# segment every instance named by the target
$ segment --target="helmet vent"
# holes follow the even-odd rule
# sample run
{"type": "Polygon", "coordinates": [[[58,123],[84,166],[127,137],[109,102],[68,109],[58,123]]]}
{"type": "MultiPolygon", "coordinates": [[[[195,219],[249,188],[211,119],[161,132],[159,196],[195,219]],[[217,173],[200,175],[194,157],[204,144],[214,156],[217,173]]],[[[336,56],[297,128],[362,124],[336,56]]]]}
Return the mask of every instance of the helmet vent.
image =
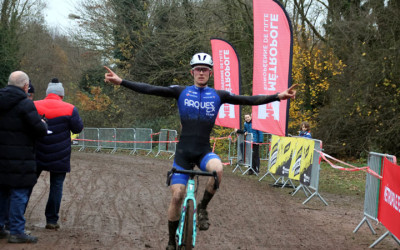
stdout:
{"type": "Polygon", "coordinates": [[[206,65],[210,67],[211,68],[213,67],[213,63],[212,59],[210,55],[205,53],[198,53],[194,55],[190,63],[191,66],[193,67],[197,65],[206,65]]]}

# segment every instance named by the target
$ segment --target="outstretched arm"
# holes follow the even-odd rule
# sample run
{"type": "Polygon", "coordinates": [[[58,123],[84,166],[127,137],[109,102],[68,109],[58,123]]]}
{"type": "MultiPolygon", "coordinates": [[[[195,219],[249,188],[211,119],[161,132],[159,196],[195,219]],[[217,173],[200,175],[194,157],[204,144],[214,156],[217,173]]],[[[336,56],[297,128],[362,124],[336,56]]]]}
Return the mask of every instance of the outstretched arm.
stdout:
{"type": "Polygon", "coordinates": [[[106,66],[103,67],[108,71],[105,75],[105,77],[104,81],[107,82],[113,83],[115,85],[120,85],[122,83],[122,79],[114,72],[106,66]]]}
{"type": "Polygon", "coordinates": [[[178,98],[184,87],[178,86],[162,87],[164,86],[156,86],[145,83],[137,82],[133,82],[125,80],[123,80],[114,72],[110,69],[108,67],[104,66],[104,68],[108,71],[105,75],[105,77],[104,81],[107,82],[113,83],[115,85],[120,85],[130,89],[136,92],[144,94],[153,95],[164,97],[171,97],[178,98]]]}
{"type": "Polygon", "coordinates": [[[250,96],[234,95],[226,91],[221,90],[217,90],[217,91],[220,95],[223,103],[237,104],[242,105],[260,105],[276,101],[285,100],[290,98],[294,99],[295,97],[296,92],[294,89],[296,88],[297,84],[295,84],[288,89],[282,92],[282,93],[271,95],[260,95],[250,96]]]}
{"type": "Polygon", "coordinates": [[[283,92],[278,94],[278,98],[281,100],[285,100],[290,98],[291,99],[295,99],[296,92],[295,88],[296,88],[298,84],[295,84],[293,85],[288,89],[283,92]]]}

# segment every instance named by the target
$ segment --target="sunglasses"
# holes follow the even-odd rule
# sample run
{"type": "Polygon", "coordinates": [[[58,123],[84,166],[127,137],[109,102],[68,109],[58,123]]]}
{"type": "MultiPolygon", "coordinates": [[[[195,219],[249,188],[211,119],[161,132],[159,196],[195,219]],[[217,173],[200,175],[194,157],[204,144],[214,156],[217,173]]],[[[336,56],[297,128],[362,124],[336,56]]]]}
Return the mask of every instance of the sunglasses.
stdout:
{"type": "Polygon", "coordinates": [[[208,73],[212,70],[210,68],[206,67],[197,67],[193,68],[194,72],[201,73],[199,72],[208,73]]]}

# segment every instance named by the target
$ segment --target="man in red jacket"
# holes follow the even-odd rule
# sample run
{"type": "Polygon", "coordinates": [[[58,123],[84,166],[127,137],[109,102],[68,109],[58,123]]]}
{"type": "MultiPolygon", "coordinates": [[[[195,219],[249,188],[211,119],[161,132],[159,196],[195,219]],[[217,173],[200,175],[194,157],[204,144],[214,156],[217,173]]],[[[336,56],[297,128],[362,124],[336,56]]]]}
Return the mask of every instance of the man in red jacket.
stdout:
{"type": "Polygon", "coordinates": [[[70,172],[71,140],[70,133],[80,133],[83,128],[83,123],[79,115],[77,108],[73,105],[63,101],[64,93],[63,85],[59,82],[57,78],[53,78],[49,84],[46,93],[46,98],[42,100],[34,102],[39,114],[44,115],[47,120],[48,128],[51,132],[46,136],[37,141],[36,148],[37,176],[39,177],[43,170],[50,172],[50,189],[49,196],[45,211],[47,229],[57,229],[61,226],[58,224],[60,207],[62,198],[63,184],[67,172],[70,172]]]}

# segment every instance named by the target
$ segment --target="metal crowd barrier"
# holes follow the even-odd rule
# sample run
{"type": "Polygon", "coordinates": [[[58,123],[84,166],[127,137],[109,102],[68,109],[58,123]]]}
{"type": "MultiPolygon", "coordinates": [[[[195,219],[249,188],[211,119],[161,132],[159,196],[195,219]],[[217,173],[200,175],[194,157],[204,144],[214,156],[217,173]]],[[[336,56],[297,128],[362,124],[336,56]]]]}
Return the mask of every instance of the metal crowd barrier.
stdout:
{"type": "Polygon", "coordinates": [[[147,155],[148,155],[153,152],[152,151],[153,142],[152,137],[153,133],[152,129],[148,128],[136,128],[136,145],[134,153],[138,150],[143,150],[148,151],[147,155]]]}
{"type": "Polygon", "coordinates": [[[269,158],[268,165],[268,171],[258,180],[260,181],[267,176],[271,175],[275,182],[273,185],[280,186],[283,188],[289,184],[295,189],[292,194],[293,197],[299,190],[303,190],[307,198],[303,203],[304,205],[309,201],[315,196],[319,197],[322,202],[326,205],[328,205],[324,198],[320,195],[319,190],[319,177],[321,157],[320,153],[316,152],[322,150],[322,141],[314,139],[311,140],[315,141],[314,148],[313,160],[311,170],[310,184],[308,186],[300,183],[296,188],[291,179],[283,176],[276,178],[270,171],[271,163],[269,158]],[[280,180],[282,183],[278,183],[280,180]]]}
{"type": "Polygon", "coordinates": [[[94,148],[96,153],[103,149],[111,149],[111,153],[115,153],[119,149],[127,150],[131,150],[130,154],[134,154],[137,149],[144,150],[149,150],[150,154],[152,151],[152,130],[150,129],[119,128],[93,128],[85,127],[79,135],[78,140],[78,144],[72,146],[80,147],[79,151],[83,151],[87,148],[94,148]],[[139,136],[136,138],[136,130],[140,131],[139,132],[139,136]],[[136,143],[137,140],[140,143],[136,143]]]}
{"type": "Polygon", "coordinates": [[[265,160],[266,162],[269,158],[270,142],[271,138],[271,134],[267,133],[264,133],[264,143],[260,145],[260,160],[265,160]]]}
{"type": "MultiPolygon", "coordinates": [[[[352,233],[356,233],[365,221],[373,234],[376,234],[369,220],[368,219],[375,220],[373,221],[378,222],[378,212],[380,184],[381,180],[367,173],[366,176],[365,197],[364,202],[364,217],[352,233]]],[[[375,172],[380,175],[382,175],[383,160],[385,157],[392,162],[396,163],[396,157],[392,155],[376,153],[374,152],[370,152],[368,158],[368,166],[375,172]]]]}
{"type": "Polygon", "coordinates": [[[83,147],[79,150],[81,151],[86,149],[87,148],[95,148],[95,152],[97,152],[100,150],[99,135],[99,129],[97,128],[84,128],[83,135],[83,139],[84,139],[83,143],[83,147]]]}
{"type": "Polygon", "coordinates": [[[232,164],[234,159],[237,159],[237,139],[236,132],[231,132],[228,138],[229,142],[228,151],[228,159],[231,166],[232,164]]]}
{"type": "Polygon", "coordinates": [[[156,155],[156,157],[162,152],[170,153],[172,155],[168,158],[171,159],[175,154],[176,149],[177,131],[175,130],[162,129],[160,130],[159,139],[158,152],[156,155]]]}
{"type": "Polygon", "coordinates": [[[131,150],[129,154],[131,154],[130,155],[134,153],[136,149],[135,144],[135,129],[133,128],[116,128],[116,141],[118,141],[117,148],[118,149],[127,150],[131,150]]]}
{"type": "Polygon", "coordinates": [[[111,154],[115,153],[116,149],[117,151],[116,134],[116,129],[114,128],[99,128],[99,150],[104,149],[112,149],[111,154]]]}
{"type": "Polygon", "coordinates": [[[301,184],[295,190],[292,195],[293,196],[301,189],[303,189],[304,193],[308,198],[301,204],[305,204],[309,201],[315,196],[319,197],[322,202],[326,205],[329,205],[321,195],[320,196],[319,189],[320,166],[321,160],[321,156],[319,152],[316,151],[322,151],[322,141],[314,139],[311,139],[315,141],[314,150],[313,161],[312,165],[311,174],[310,185],[308,186],[301,184]],[[312,189],[313,191],[310,190],[312,189]]]}
{"type": "MultiPolygon", "coordinates": [[[[249,132],[246,136],[243,134],[238,134],[237,137],[237,162],[236,166],[232,172],[235,172],[238,168],[242,173],[242,175],[246,174],[249,170],[253,170],[252,167],[252,155],[253,147],[252,149],[253,135],[249,132]],[[244,172],[242,168],[243,167],[247,168],[244,172]]],[[[254,170],[253,172],[257,175],[258,175],[254,170]]]]}

